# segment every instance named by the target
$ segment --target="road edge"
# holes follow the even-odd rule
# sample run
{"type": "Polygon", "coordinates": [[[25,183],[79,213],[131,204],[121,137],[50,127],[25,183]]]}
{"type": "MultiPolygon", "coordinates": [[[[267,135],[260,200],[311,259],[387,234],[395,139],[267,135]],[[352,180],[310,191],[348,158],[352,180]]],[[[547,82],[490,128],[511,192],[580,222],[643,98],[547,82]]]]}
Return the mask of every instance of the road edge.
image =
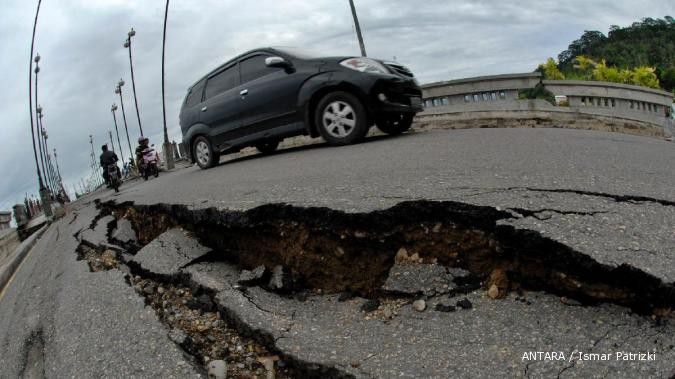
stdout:
{"type": "Polygon", "coordinates": [[[4,291],[5,287],[20,265],[43,233],[51,226],[48,223],[38,230],[21,243],[14,251],[11,256],[10,261],[0,268],[0,292],[4,291]]]}

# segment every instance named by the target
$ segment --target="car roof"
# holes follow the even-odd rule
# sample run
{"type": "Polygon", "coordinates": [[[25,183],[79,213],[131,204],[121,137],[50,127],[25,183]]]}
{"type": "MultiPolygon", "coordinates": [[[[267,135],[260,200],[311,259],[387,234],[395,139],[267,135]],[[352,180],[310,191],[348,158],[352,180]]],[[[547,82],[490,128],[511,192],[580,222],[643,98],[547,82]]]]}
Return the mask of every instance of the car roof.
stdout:
{"type": "Polygon", "coordinates": [[[253,49],[238,55],[236,57],[232,58],[210,71],[205,75],[201,77],[196,81],[188,88],[188,93],[195,86],[210,76],[218,72],[224,68],[224,67],[228,66],[234,62],[239,60],[244,57],[251,54],[259,52],[264,52],[278,54],[287,57],[287,54],[272,47],[266,47],[260,48],[253,49]]]}

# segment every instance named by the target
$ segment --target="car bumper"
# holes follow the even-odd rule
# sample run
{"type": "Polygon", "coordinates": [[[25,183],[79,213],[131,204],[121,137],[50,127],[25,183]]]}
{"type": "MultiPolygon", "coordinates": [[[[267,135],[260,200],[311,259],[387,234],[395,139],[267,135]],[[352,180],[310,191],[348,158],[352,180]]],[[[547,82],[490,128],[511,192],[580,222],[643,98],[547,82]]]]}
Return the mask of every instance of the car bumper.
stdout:
{"type": "Polygon", "coordinates": [[[375,114],[384,113],[415,113],[423,111],[422,95],[421,90],[413,80],[409,79],[403,79],[396,77],[391,78],[385,78],[377,80],[370,90],[369,95],[370,108],[375,114]]]}

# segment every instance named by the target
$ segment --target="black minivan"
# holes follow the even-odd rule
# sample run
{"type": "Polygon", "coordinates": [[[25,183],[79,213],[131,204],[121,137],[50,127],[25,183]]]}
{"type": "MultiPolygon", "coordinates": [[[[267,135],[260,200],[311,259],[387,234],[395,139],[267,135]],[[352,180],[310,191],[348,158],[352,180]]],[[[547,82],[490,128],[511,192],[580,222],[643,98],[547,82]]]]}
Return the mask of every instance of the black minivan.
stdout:
{"type": "Polygon", "coordinates": [[[221,154],[235,152],[247,146],[255,146],[261,153],[269,153],[275,150],[283,138],[300,135],[321,136],[330,144],[341,145],[353,143],[363,138],[374,123],[384,133],[399,134],[410,128],[414,115],[422,109],[421,91],[412,73],[403,65],[362,57],[316,57],[287,48],[262,48],[245,53],[220,66],[191,86],[181,108],[180,123],[184,142],[193,161],[204,169],[217,165],[221,154]]]}

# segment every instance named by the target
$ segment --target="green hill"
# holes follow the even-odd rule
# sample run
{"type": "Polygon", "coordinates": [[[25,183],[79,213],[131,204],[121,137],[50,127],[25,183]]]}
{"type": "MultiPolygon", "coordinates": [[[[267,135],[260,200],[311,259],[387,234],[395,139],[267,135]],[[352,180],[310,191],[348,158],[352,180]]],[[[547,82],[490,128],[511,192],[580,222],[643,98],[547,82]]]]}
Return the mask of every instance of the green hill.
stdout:
{"type": "Polygon", "coordinates": [[[576,56],[586,56],[597,62],[604,60],[608,66],[620,69],[630,69],[643,66],[654,67],[661,88],[671,91],[675,89],[675,18],[666,15],[663,19],[644,18],[641,22],[636,22],[629,26],[623,27],[612,25],[607,36],[598,31],[585,31],[581,37],[570,44],[567,50],[560,53],[558,57],[558,68],[567,77],[574,76],[575,69],[574,65],[576,56]]]}

